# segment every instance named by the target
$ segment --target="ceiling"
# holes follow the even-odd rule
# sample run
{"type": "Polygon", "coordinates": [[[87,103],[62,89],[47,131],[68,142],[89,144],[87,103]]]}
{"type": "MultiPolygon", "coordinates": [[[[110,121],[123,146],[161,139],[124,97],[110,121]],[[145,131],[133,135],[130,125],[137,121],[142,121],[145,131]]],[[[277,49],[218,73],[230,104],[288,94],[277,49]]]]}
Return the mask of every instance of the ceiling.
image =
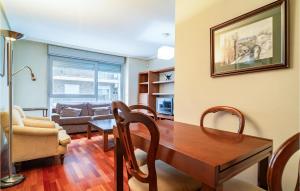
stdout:
{"type": "Polygon", "coordinates": [[[107,53],[111,53],[126,56],[149,59],[154,57],[158,48],[162,45],[169,45],[174,46],[175,36],[175,0],[3,0],[3,5],[12,29],[25,34],[26,39],[60,45],[90,50],[107,53]],[[170,33],[171,35],[167,37],[162,33],[170,33]]]}

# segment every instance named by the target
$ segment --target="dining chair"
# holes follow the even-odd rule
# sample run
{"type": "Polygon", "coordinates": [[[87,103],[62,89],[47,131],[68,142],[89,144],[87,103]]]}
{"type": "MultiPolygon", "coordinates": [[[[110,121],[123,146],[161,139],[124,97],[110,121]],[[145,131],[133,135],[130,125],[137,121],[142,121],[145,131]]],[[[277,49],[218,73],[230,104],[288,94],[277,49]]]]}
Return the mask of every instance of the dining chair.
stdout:
{"type": "MultiPolygon", "coordinates": [[[[139,105],[133,105],[129,106],[129,109],[133,111],[137,111],[141,112],[141,110],[145,110],[153,115],[153,117],[155,121],[159,119],[158,118],[157,114],[151,107],[143,105],[137,104],[139,105]]],[[[135,154],[138,166],[141,166],[146,164],[147,157],[147,153],[140,149],[136,148],[135,150],[135,154]]]]}
{"type": "Polygon", "coordinates": [[[237,132],[237,133],[242,134],[244,129],[245,121],[244,115],[237,109],[233,107],[227,106],[214,106],[216,107],[212,107],[204,111],[202,115],[201,114],[200,125],[202,127],[204,127],[204,120],[207,114],[212,113],[220,112],[224,112],[229,113],[238,117],[239,119],[239,128],[237,132]]]}
{"type": "Polygon", "coordinates": [[[138,105],[133,105],[129,106],[130,110],[135,110],[139,111],[142,110],[146,110],[146,111],[151,113],[153,116],[154,120],[158,120],[158,118],[157,114],[151,107],[143,105],[137,104],[138,105]]]}
{"type": "Polygon", "coordinates": [[[131,191],[143,191],[147,190],[152,191],[179,191],[183,190],[187,191],[198,190],[201,188],[201,184],[195,181],[190,177],[170,166],[162,161],[156,160],[156,156],[158,148],[160,136],[159,130],[155,121],[150,117],[142,113],[133,111],[122,102],[117,101],[112,103],[113,114],[116,120],[117,128],[119,135],[121,144],[124,150],[124,157],[128,174],[130,175],[129,177],[128,184],[131,191]],[[144,125],[147,129],[149,131],[150,141],[147,157],[147,164],[142,166],[138,166],[134,152],[134,148],[131,137],[130,130],[130,125],[134,123],[139,123],[144,125]]]}
{"type": "MultiPolygon", "coordinates": [[[[278,149],[273,155],[269,163],[267,177],[268,191],[283,191],[282,186],[282,177],[284,169],[284,168],[291,157],[299,150],[300,134],[300,133],[297,133],[282,144],[278,149]]],[[[242,191],[240,190],[247,191],[264,191],[264,189],[255,186],[240,180],[233,179],[224,183],[223,187],[223,191],[242,191]]],[[[296,185],[295,191],[299,191],[300,189],[299,185],[300,165],[298,168],[298,177],[296,185]]],[[[300,164],[300,159],[299,162],[300,164]]]]}

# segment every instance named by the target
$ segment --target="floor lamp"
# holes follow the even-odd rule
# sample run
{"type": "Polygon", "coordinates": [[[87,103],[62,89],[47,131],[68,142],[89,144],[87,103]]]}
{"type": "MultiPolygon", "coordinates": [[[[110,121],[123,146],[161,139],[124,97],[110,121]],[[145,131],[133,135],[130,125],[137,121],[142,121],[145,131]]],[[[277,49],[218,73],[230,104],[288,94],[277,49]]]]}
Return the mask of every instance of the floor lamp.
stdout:
{"type": "Polygon", "coordinates": [[[7,84],[9,88],[9,135],[8,139],[9,153],[8,159],[9,164],[8,165],[9,171],[9,175],[1,179],[0,186],[0,188],[4,188],[13,186],[23,181],[25,177],[23,175],[19,174],[15,174],[13,173],[12,154],[12,146],[13,140],[12,142],[13,137],[12,118],[12,67],[12,42],[17,40],[23,37],[23,34],[17,32],[6,30],[0,30],[0,35],[5,37],[5,45],[7,56],[6,54],[7,68],[7,84]]]}

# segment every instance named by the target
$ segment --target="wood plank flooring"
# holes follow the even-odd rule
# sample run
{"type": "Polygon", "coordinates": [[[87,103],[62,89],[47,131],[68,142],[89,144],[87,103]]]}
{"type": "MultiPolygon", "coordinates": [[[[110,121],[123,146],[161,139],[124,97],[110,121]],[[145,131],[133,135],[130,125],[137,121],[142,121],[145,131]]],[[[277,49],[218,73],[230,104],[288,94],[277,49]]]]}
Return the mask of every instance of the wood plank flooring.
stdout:
{"type": "MultiPolygon", "coordinates": [[[[22,169],[21,173],[27,178],[24,182],[14,187],[0,190],[7,191],[109,191],[114,190],[114,181],[113,179],[114,175],[113,171],[114,165],[114,154],[113,150],[106,152],[103,151],[103,137],[97,133],[93,133],[92,139],[88,140],[85,134],[72,135],[72,141],[69,145],[67,154],[65,156],[64,164],[61,166],[58,156],[57,158],[51,157],[53,158],[42,159],[25,162],[22,165],[22,169]]],[[[128,190],[127,185],[125,185],[125,190],[128,190]]],[[[114,138],[109,135],[109,139],[114,138]]],[[[123,174],[126,178],[126,173],[123,174]]]]}

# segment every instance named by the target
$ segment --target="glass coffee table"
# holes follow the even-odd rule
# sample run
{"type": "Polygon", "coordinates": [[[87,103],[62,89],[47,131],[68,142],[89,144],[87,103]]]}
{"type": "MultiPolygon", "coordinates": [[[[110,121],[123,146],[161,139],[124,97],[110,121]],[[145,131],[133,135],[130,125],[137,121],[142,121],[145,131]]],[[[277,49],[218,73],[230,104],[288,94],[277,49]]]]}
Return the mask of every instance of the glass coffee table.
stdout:
{"type": "Polygon", "coordinates": [[[110,149],[108,145],[108,135],[113,133],[113,126],[116,126],[115,119],[106,119],[104,120],[92,120],[88,122],[87,136],[89,140],[91,137],[91,130],[92,128],[97,129],[101,134],[102,132],[103,138],[103,148],[104,152],[106,152],[110,149]]]}

